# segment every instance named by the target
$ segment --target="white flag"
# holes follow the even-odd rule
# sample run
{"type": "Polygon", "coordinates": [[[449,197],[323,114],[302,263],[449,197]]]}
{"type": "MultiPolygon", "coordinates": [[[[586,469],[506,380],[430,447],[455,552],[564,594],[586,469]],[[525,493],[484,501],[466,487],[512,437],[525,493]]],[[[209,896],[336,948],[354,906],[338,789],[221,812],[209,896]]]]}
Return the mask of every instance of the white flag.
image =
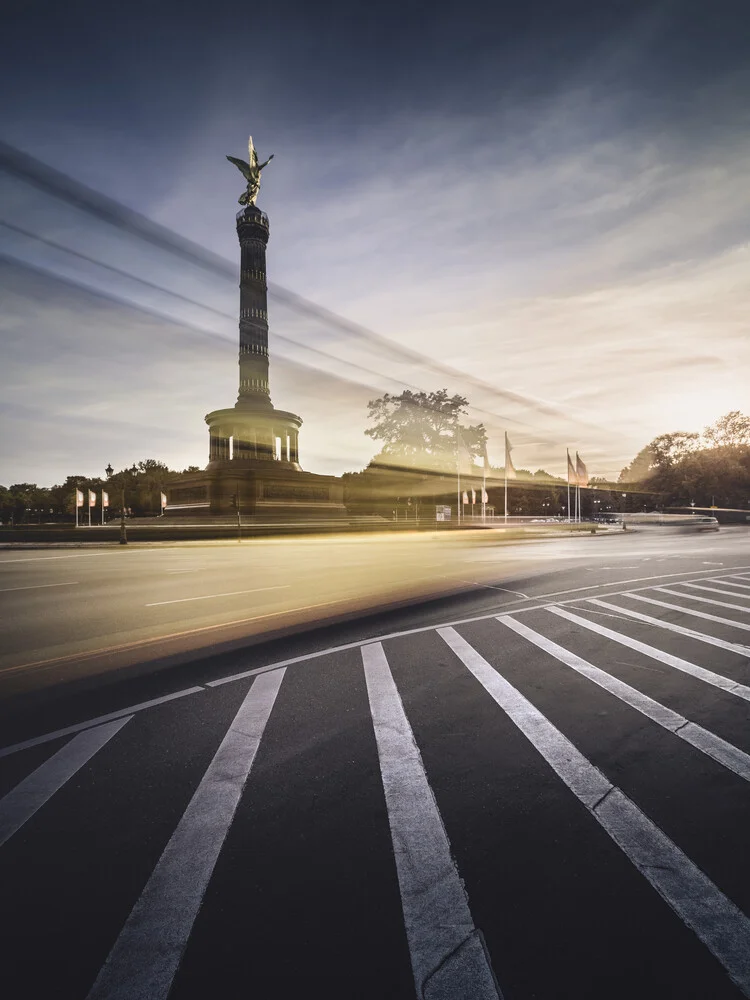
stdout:
{"type": "Polygon", "coordinates": [[[584,487],[588,486],[589,478],[587,469],[576,450],[576,473],[578,485],[584,487]]]}
{"type": "Polygon", "coordinates": [[[102,507],[109,508],[109,496],[106,491],[102,491],[102,507]]]}
{"type": "Polygon", "coordinates": [[[486,505],[489,501],[488,493],[485,489],[482,494],[482,502],[486,505]]]}
{"type": "Polygon", "coordinates": [[[83,507],[84,503],[84,495],[82,491],[77,488],[75,492],[76,494],[76,507],[83,507]]]}
{"type": "Polygon", "coordinates": [[[162,511],[167,505],[167,497],[165,493],[161,492],[160,497],[161,495],[161,505],[162,511]]]}
{"type": "Polygon", "coordinates": [[[511,457],[512,445],[508,436],[507,431],[505,434],[505,475],[506,479],[516,479],[516,471],[511,457]]]}
{"type": "Polygon", "coordinates": [[[96,506],[96,493],[90,489],[88,492],[88,504],[90,508],[96,506]]]}
{"type": "Polygon", "coordinates": [[[468,499],[468,495],[466,491],[464,491],[462,495],[462,503],[464,504],[468,504],[469,500],[468,499]]]}
{"type": "Polygon", "coordinates": [[[570,457],[569,451],[566,448],[567,460],[567,480],[569,485],[578,485],[578,480],[575,467],[570,457]]]}

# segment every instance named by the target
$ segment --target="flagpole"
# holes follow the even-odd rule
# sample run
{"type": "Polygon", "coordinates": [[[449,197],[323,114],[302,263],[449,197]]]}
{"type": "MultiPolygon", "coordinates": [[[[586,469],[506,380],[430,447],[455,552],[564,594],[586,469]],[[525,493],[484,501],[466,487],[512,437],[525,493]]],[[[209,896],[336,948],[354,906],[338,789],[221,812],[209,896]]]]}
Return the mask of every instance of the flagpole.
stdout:
{"type": "Polygon", "coordinates": [[[457,472],[457,526],[460,526],[461,522],[461,504],[462,500],[461,487],[460,460],[460,432],[457,426],[456,431],[456,450],[457,472]]]}
{"type": "Polygon", "coordinates": [[[507,527],[508,511],[508,441],[507,430],[504,435],[505,441],[505,453],[504,476],[504,526],[507,527]]]}
{"type": "Polygon", "coordinates": [[[78,512],[78,496],[79,490],[76,484],[74,495],[75,519],[75,525],[76,529],[79,525],[78,512]]]}
{"type": "Polygon", "coordinates": [[[569,524],[571,520],[571,509],[570,505],[571,501],[570,488],[570,464],[569,449],[566,449],[567,463],[566,470],[567,468],[567,520],[569,524]]]}
{"type": "Polygon", "coordinates": [[[88,510],[88,526],[91,527],[91,501],[90,490],[88,490],[87,502],[88,510]]]}
{"type": "Polygon", "coordinates": [[[101,524],[104,525],[104,492],[102,489],[101,494],[101,524]]]}

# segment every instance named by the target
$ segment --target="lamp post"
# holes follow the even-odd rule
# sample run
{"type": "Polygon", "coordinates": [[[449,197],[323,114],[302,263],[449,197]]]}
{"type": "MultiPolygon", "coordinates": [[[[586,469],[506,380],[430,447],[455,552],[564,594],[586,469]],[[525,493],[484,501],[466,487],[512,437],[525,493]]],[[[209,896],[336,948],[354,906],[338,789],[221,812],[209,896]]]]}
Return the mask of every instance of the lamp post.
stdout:
{"type": "MultiPolygon", "coordinates": [[[[121,501],[120,531],[119,544],[124,545],[128,544],[125,520],[125,472],[123,471],[122,476],[121,501]]],[[[110,479],[114,471],[110,463],[105,470],[106,476],[110,479]]]]}

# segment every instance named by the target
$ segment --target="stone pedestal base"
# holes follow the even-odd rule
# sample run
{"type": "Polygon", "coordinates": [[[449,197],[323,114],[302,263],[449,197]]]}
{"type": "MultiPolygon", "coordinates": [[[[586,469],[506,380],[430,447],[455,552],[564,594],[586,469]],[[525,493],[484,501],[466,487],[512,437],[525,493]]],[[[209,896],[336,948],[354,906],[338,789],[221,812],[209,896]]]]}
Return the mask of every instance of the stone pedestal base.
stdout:
{"type": "Polygon", "coordinates": [[[343,502],[343,485],[337,477],[317,475],[284,467],[272,461],[252,463],[230,461],[211,463],[205,472],[183,476],[168,488],[165,517],[201,517],[233,515],[239,509],[242,516],[259,521],[317,520],[346,517],[347,512],[343,502]]]}

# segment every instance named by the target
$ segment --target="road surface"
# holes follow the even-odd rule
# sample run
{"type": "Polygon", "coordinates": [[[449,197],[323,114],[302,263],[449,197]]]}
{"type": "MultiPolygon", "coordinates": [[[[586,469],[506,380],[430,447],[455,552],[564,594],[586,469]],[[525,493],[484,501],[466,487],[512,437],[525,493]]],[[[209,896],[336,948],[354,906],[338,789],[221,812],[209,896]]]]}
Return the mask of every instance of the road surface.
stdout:
{"type": "Polygon", "coordinates": [[[336,998],[593,998],[750,996],[750,727],[750,535],[741,529],[708,536],[659,536],[562,541],[554,564],[544,547],[518,547],[512,572],[432,602],[291,636],[74,693],[48,687],[8,701],[0,766],[0,850],[4,996],[68,998],[325,997],[336,998]]]}

